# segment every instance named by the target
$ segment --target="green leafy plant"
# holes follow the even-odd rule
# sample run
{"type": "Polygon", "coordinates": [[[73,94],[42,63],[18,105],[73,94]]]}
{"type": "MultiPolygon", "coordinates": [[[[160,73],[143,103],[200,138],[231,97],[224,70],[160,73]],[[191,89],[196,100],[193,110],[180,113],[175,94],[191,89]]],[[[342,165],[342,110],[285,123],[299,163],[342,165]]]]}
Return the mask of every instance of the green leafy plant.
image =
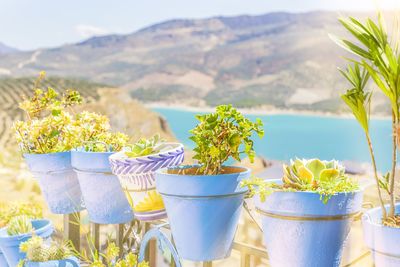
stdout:
{"type": "Polygon", "coordinates": [[[399,33],[399,23],[394,23],[393,33],[390,39],[386,29],[386,24],[382,14],[378,12],[378,24],[368,18],[364,23],[352,17],[339,19],[340,22],[356,41],[354,42],[331,35],[331,37],[337,44],[357,57],[356,59],[348,59],[353,64],[348,66],[347,71],[339,70],[349,82],[352,87],[341,97],[353,113],[356,119],[364,130],[368,145],[374,172],[379,197],[383,214],[383,220],[384,224],[389,224],[396,225],[395,212],[395,181],[397,158],[397,154],[396,129],[400,121],[400,70],[399,33]],[[365,87],[368,81],[370,76],[374,83],[383,93],[391,103],[392,115],[392,127],[393,131],[392,140],[392,169],[390,173],[383,176],[378,175],[375,156],[370,136],[369,126],[370,122],[370,105],[372,92],[367,91],[365,87]],[[382,195],[382,190],[386,191],[390,197],[388,214],[384,206],[384,201],[382,195]]]}
{"type": "Polygon", "coordinates": [[[105,116],[85,111],[75,115],[71,107],[82,103],[83,99],[77,91],[73,90],[67,90],[62,96],[52,88],[45,90],[39,88],[41,82],[45,77],[45,73],[41,72],[34,85],[32,97],[23,101],[19,106],[26,114],[27,120],[23,121],[16,121],[13,127],[15,131],[17,140],[23,153],[31,153],[38,154],[62,152],[69,151],[74,148],[79,148],[83,147],[86,151],[98,152],[113,151],[119,151],[128,141],[128,136],[119,132],[111,132],[110,129],[109,119],[105,116]]]}
{"type": "Polygon", "coordinates": [[[53,241],[49,243],[44,241],[41,237],[37,236],[33,236],[33,237],[26,241],[20,244],[20,251],[26,254],[26,259],[20,261],[18,267],[23,267],[27,261],[34,262],[43,262],[59,260],[63,260],[68,258],[74,255],[74,250],[71,241],[67,241],[57,242],[53,241]]]}
{"type": "Polygon", "coordinates": [[[73,128],[72,132],[75,138],[73,139],[75,140],[73,146],[78,148],[83,147],[85,151],[98,152],[115,151],[119,151],[128,143],[129,137],[123,133],[117,132],[110,132],[110,125],[109,120],[106,116],[91,112],[84,111],[78,114],[77,114],[73,123],[73,128]]]}
{"type": "Polygon", "coordinates": [[[282,179],[282,184],[272,183],[259,178],[253,178],[243,181],[241,185],[242,187],[246,186],[249,188],[250,196],[257,194],[259,194],[262,201],[264,201],[268,195],[277,190],[284,191],[307,191],[319,193],[323,202],[326,203],[335,194],[341,192],[353,192],[359,189],[358,183],[348,177],[345,173],[344,167],[334,160],[330,161],[322,161],[318,159],[313,159],[305,160],[296,159],[291,161],[290,165],[283,165],[284,175],[282,179]]]}
{"type": "Polygon", "coordinates": [[[162,140],[159,134],[155,134],[152,138],[148,139],[143,138],[139,139],[136,143],[127,145],[125,148],[126,149],[125,153],[127,156],[132,158],[137,157],[145,156],[158,153],[160,152],[161,145],[165,142],[162,140]]]}
{"type": "Polygon", "coordinates": [[[199,122],[197,126],[189,132],[193,135],[189,138],[197,145],[193,150],[195,154],[193,158],[199,162],[200,166],[198,173],[208,175],[219,174],[223,172],[223,165],[228,159],[232,158],[241,162],[241,155],[246,154],[252,163],[254,161],[255,153],[253,146],[252,134],[255,133],[262,139],[264,133],[262,120],[258,119],[254,123],[247,119],[238,111],[230,105],[222,105],[217,107],[214,113],[202,115],[197,115],[196,118],[199,122]]]}
{"type": "Polygon", "coordinates": [[[14,236],[33,232],[34,230],[33,226],[31,222],[31,218],[30,217],[25,215],[20,215],[22,216],[17,216],[11,219],[8,224],[7,227],[7,234],[10,236],[14,236]]]}
{"type": "Polygon", "coordinates": [[[2,203],[4,204],[0,204],[0,228],[6,226],[13,217],[24,215],[28,216],[31,219],[38,219],[43,218],[43,211],[42,206],[37,203],[2,203]]]}

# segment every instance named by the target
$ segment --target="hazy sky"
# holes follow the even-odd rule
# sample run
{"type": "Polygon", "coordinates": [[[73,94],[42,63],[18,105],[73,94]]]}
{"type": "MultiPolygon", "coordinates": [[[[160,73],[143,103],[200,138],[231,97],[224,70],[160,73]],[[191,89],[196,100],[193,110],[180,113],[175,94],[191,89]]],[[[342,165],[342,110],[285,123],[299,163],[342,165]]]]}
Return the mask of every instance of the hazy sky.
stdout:
{"type": "Polygon", "coordinates": [[[58,46],[62,44],[76,42],[94,35],[101,35],[111,33],[129,33],[146,26],[173,18],[200,18],[223,15],[228,16],[242,14],[261,14],[276,11],[303,12],[313,10],[339,10],[360,11],[373,10],[377,2],[381,9],[400,9],[400,0],[156,0],[31,0],[0,0],[0,41],[10,46],[25,50],[46,47],[58,46]]]}

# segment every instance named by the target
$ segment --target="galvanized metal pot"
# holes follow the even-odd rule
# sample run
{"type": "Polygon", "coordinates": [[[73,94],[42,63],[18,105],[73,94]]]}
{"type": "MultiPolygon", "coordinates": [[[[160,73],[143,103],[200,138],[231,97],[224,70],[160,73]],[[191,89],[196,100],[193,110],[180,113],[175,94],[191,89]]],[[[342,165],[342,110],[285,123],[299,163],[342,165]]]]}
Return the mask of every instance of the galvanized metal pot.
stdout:
{"type": "Polygon", "coordinates": [[[167,167],[178,166],[184,161],[184,148],[182,144],[178,143],[166,143],[162,145],[167,148],[167,149],[159,153],[140,157],[132,158],[127,157],[123,151],[110,156],[110,161],[112,172],[118,176],[123,189],[128,197],[133,208],[136,220],[148,221],[165,218],[166,216],[165,208],[160,195],[156,190],[156,186],[154,174],[158,169],[167,167]]]}
{"type": "Polygon", "coordinates": [[[172,234],[179,256],[185,260],[200,261],[212,261],[229,257],[238,223],[245,194],[247,190],[239,186],[240,180],[250,177],[250,170],[245,168],[231,167],[236,170],[234,173],[215,175],[189,175],[177,174],[176,171],[180,169],[189,168],[194,166],[188,166],[184,167],[172,168],[158,170],[156,173],[156,179],[157,189],[163,198],[171,228],[172,234]]]}
{"type": "MultiPolygon", "coordinates": [[[[25,253],[20,252],[19,247],[21,243],[26,241],[32,237],[33,233],[28,233],[16,236],[9,236],[5,227],[0,230],[0,248],[3,252],[7,262],[10,267],[14,267],[17,266],[20,260],[25,258],[25,253]]],[[[34,229],[35,229],[34,233],[39,236],[45,239],[49,238],[52,234],[54,230],[52,223],[49,220],[43,219],[41,220],[32,220],[32,224],[34,229]]]]}
{"type": "Polygon", "coordinates": [[[256,209],[262,217],[262,224],[264,240],[269,256],[271,267],[319,267],[324,266],[339,267],[342,253],[343,244],[347,237],[350,230],[352,220],[361,211],[363,191],[349,193],[338,193],[332,196],[330,200],[325,204],[322,202],[319,194],[314,192],[275,192],[268,196],[265,202],[261,202],[258,196],[255,199],[256,209]]]}
{"type": "Polygon", "coordinates": [[[89,152],[76,150],[71,152],[72,154],[71,160],[73,168],[77,174],[82,193],[87,211],[88,211],[90,221],[99,224],[119,224],[128,222],[133,220],[133,212],[122,190],[121,186],[117,177],[111,173],[111,170],[109,162],[109,156],[113,154],[112,152],[89,152]]]}
{"type": "Polygon", "coordinates": [[[81,211],[83,209],[82,195],[77,177],[71,166],[71,152],[59,152],[61,153],[37,154],[24,154],[25,160],[30,170],[38,181],[42,192],[51,212],[57,214],[68,214],[81,211]]]}
{"type": "Polygon", "coordinates": [[[8,264],[2,251],[1,252],[1,247],[0,249],[0,266],[3,267],[8,267],[8,264]]]}
{"type": "MultiPolygon", "coordinates": [[[[395,267],[400,266],[400,228],[384,227],[381,222],[382,218],[382,211],[380,207],[369,210],[362,217],[363,230],[364,236],[364,240],[367,246],[371,251],[374,261],[376,267],[395,267]]],[[[399,202],[396,206],[396,213],[400,213],[400,205],[399,202]]]]}

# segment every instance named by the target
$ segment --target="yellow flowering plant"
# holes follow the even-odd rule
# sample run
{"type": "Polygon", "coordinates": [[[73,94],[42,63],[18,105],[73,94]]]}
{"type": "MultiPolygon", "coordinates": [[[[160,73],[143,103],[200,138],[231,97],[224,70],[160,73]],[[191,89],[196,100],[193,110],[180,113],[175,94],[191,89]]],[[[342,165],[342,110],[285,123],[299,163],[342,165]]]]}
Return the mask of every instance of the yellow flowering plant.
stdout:
{"type": "Polygon", "coordinates": [[[41,89],[40,84],[45,77],[45,73],[41,72],[34,85],[33,94],[29,99],[25,99],[19,106],[25,113],[27,118],[25,121],[16,121],[13,126],[15,133],[16,139],[23,153],[41,154],[63,152],[69,151],[74,148],[82,148],[86,151],[98,152],[113,151],[120,151],[127,143],[129,138],[125,134],[118,132],[114,133],[110,131],[110,126],[109,119],[105,116],[90,112],[84,111],[75,115],[71,107],[82,103],[83,99],[77,90],[68,90],[62,94],[57,93],[53,88],[41,89]]]}

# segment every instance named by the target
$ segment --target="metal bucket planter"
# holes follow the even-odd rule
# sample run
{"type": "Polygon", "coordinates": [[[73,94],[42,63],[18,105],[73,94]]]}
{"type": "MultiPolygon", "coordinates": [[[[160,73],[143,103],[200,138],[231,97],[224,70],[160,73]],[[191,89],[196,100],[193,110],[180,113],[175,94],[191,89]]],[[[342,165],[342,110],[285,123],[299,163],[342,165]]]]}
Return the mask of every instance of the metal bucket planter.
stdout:
{"type": "Polygon", "coordinates": [[[255,198],[256,209],[262,217],[262,224],[264,240],[269,256],[271,267],[319,267],[323,266],[338,267],[340,264],[342,252],[343,244],[347,237],[350,230],[352,220],[361,211],[363,191],[348,193],[340,193],[333,195],[329,201],[325,204],[320,200],[320,195],[314,192],[275,192],[268,196],[264,203],[260,202],[259,197],[255,198]]]}
{"type": "Polygon", "coordinates": [[[178,170],[192,167],[190,166],[163,169],[156,172],[156,178],[157,188],[163,198],[171,228],[172,234],[179,256],[186,260],[199,261],[212,261],[229,257],[238,223],[244,198],[247,190],[239,187],[240,180],[250,177],[250,170],[245,168],[229,167],[235,173],[230,173],[218,175],[184,175],[178,174],[178,170]]]}
{"type": "Polygon", "coordinates": [[[164,147],[171,147],[171,148],[157,154],[134,158],[127,157],[123,151],[110,156],[110,161],[113,173],[119,177],[122,187],[131,203],[135,214],[136,219],[144,221],[150,221],[165,218],[166,216],[165,208],[161,197],[156,190],[154,172],[161,168],[177,166],[183,162],[184,158],[184,148],[182,144],[176,143],[166,143],[164,147]]]}
{"type": "Polygon", "coordinates": [[[76,174],[73,170],[71,164],[71,152],[59,152],[61,153],[37,154],[24,154],[24,157],[29,168],[33,175],[37,178],[42,192],[45,198],[51,212],[57,214],[68,214],[81,211],[83,209],[82,196],[78,180],[76,174]]]}
{"type": "MultiPolygon", "coordinates": [[[[371,250],[374,261],[376,267],[395,267],[400,266],[400,228],[384,227],[381,222],[382,218],[382,212],[380,207],[369,210],[362,217],[363,230],[364,236],[364,240],[368,248],[371,250]]],[[[400,213],[400,204],[396,204],[396,213],[400,213]]]]}
{"type": "Polygon", "coordinates": [[[112,152],[98,152],[72,151],[72,165],[77,174],[86,208],[88,212],[90,221],[99,224],[119,224],[128,222],[133,220],[133,212],[123,192],[117,177],[111,173],[110,164],[108,159],[112,152]]]}
{"type": "MultiPolygon", "coordinates": [[[[19,247],[20,243],[24,242],[32,237],[32,233],[28,233],[16,236],[9,236],[5,227],[0,230],[0,248],[3,252],[7,262],[10,267],[14,267],[17,266],[20,260],[25,258],[25,253],[20,252],[19,247]]],[[[54,229],[51,221],[43,219],[44,220],[32,220],[32,224],[35,230],[34,233],[39,236],[45,239],[49,238],[53,232],[54,229]]]]}
{"type": "Polygon", "coordinates": [[[27,261],[24,265],[24,267],[80,267],[80,264],[78,259],[74,257],[70,257],[70,258],[62,260],[53,261],[41,262],[33,262],[27,261]]]}

